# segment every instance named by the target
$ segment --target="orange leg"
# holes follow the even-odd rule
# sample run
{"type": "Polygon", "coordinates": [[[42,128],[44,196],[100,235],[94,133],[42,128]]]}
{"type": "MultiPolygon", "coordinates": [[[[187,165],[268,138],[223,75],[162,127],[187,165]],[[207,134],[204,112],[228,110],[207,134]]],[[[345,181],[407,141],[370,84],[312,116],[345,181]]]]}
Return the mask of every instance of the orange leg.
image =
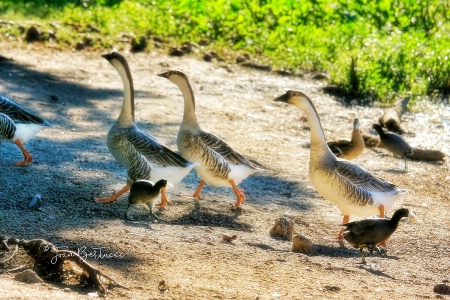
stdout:
{"type": "Polygon", "coordinates": [[[201,199],[201,198],[200,194],[202,190],[205,183],[203,180],[201,180],[197,188],[192,197],[192,198],[197,199],[201,199]]]}
{"type": "Polygon", "coordinates": [[[166,191],[166,187],[162,187],[161,190],[161,200],[160,204],[156,205],[155,206],[161,209],[167,206],[169,203],[167,199],[166,191]]]}
{"type": "MultiPolygon", "coordinates": [[[[340,230],[339,234],[337,238],[337,241],[343,241],[344,239],[343,234],[344,230],[343,226],[340,230]]],[[[347,224],[349,221],[349,215],[344,215],[342,224],[347,224]]]]}
{"type": "Polygon", "coordinates": [[[115,201],[122,195],[130,190],[131,186],[130,184],[127,184],[119,191],[107,198],[96,198],[95,201],[101,203],[110,203],[115,201]]]}
{"type": "MultiPolygon", "coordinates": [[[[385,216],[384,207],[385,206],[381,205],[378,207],[379,211],[379,216],[380,218],[384,218],[385,216]]],[[[386,247],[386,245],[387,239],[384,240],[377,245],[380,246],[386,247]]]]}
{"type": "Polygon", "coordinates": [[[25,149],[23,145],[19,139],[16,139],[14,142],[20,149],[24,157],[24,160],[20,162],[16,162],[15,165],[18,166],[24,166],[31,162],[32,161],[32,157],[30,153],[25,149]]]}
{"type": "Polygon", "coordinates": [[[237,199],[234,205],[236,208],[240,207],[240,206],[245,200],[245,196],[243,192],[237,188],[236,183],[235,185],[234,180],[230,179],[229,181],[232,186],[233,189],[237,197],[237,199]]]}

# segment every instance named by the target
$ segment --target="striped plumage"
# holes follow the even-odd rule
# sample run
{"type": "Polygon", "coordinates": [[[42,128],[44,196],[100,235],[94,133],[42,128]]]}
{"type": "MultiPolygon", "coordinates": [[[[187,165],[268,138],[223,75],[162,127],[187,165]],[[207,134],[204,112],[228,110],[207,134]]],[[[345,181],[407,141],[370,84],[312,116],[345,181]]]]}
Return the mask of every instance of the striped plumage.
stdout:
{"type": "Polygon", "coordinates": [[[192,88],[186,75],[180,71],[170,70],[167,72],[157,75],[168,79],[179,87],[184,97],[184,110],[183,119],[178,133],[177,142],[178,149],[181,155],[190,162],[200,162],[199,166],[195,167],[198,175],[201,180],[198,187],[193,196],[195,198],[200,199],[200,193],[205,183],[214,186],[225,186],[232,187],[237,197],[234,207],[239,207],[245,200],[245,196],[243,192],[237,188],[237,185],[250,175],[262,169],[231,148],[227,143],[217,136],[211,133],[202,130],[199,126],[195,112],[195,100],[192,88]]]}
{"type": "MultiPolygon", "coordinates": [[[[110,129],[107,136],[107,144],[110,151],[118,163],[124,167],[127,171],[128,176],[127,185],[118,192],[107,198],[103,198],[95,199],[99,202],[105,203],[112,202],[129,190],[132,183],[137,180],[147,180],[155,182],[161,179],[165,179],[170,183],[177,183],[188,174],[195,164],[191,163],[159,142],[151,135],[142,131],[136,126],[134,116],[134,89],[131,74],[126,59],[118,53],[114,52],[110,54],[103,55],[118,72],[122,80],[124,87],[124,94],[123,103],[120,115],[115,123],[110,129]]],[[[160,207],[166,206],[168,202],[166,196],[165,187],[161,187],[161,202],[160,207]]]]}
{"type": "MultiPolygon", "coordinates": [[[[320,122],[318,115],[312,102],[305,94],[299,91],[289,90],[283,95],[274,100],[277,101],[288,103],[298,107],[306,113],[310,125],[311,135],[311,145],[309,169],[309,174],[311,182],[319,194],[331,202],[337,205],[344,216],[343,223],[348,223],[350,215],[361,216],[371,216],[377,214],[381,217],[384,217],[384,212],[390,209],[398,198],[406,191],[387,181],[372,174],[359,165],[350,161],[343,159],[336,158],[327,145],[320,122]]],[[[343,240],[342,229],[337,240],[343,240]]]]}
{"type": "Polygon", "coordinates": [[[7,141],[16,144],[20,149],[24,157],[23,161],[14,163],[18,166],[22,166],[26,165],[32,161],[32,156],[23,146],[26,142],[35,137],[37,133],[50,125],[47,121],[33,114],[6,97],[0,96],[0,141],[7,141]]]}

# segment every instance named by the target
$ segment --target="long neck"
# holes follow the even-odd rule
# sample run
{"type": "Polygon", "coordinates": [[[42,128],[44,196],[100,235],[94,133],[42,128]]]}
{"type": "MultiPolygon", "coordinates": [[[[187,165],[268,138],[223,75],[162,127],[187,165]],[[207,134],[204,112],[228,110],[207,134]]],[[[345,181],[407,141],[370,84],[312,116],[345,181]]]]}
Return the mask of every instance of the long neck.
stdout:
{"type": "Polygon", "coordinates": [[[183,95],[184,101],[184,111],[182,123],[193,128],[193,129],[200,130],[196,116],[195,111],[195,100],[193,91],[188,79],[181,76],[177,76],[173,81],[180,89],[183,95]]]}
{"type": "Polygon", "coordinates": [[[302,110],[306,113],[310,127],[311,137],[311,153],[316,152],[314,153],[319,153],[323,155],[330,153],[332,153],[327,144],[325,138],[323,131],[317,112],[309,99],[305,98],[308,101],[302,101],[300,105],[299,105],[302,110]]]}
{"type": "Polygon", "coordinates": [[[124,88],[124,92],[123,103],[121,111],[119,117],[117,121],[121,126],[133,125],[135,120],[134,115],[134,89],[132,77],[128,66],[124,65],[116,60],[111,61],[111,63],[115,68],[118,72],[122,80],[124,88]]]}

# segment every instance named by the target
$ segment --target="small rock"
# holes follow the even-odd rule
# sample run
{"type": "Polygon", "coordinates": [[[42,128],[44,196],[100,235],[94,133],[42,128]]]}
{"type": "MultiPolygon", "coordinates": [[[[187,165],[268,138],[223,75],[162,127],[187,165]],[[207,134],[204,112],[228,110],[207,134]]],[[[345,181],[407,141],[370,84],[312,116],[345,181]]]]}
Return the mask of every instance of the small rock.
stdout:
{"type": "Polygon", "coordinates": [[[302,253],[307,254],[311,253],[313,243],[312,245],[312,243],[308,238],[304,236],[299,234],[299,235],[294,236],[293,239],[292,251],[298,253],[302,253]]]}
{"type": "Polygon", "coordinates": [[[286,217],[282,217],[276,220],[275,219],[275,224],[273,228],[269,232],[271,236],[273,236],[282,237],[283,239],[291,241],[294,230],[294,222],[290,219],[286,217]]]}
{"type": "Polygon", "coordinates": [[[26,30],[25,40],[28,42],[32,42],[39,41],[41,38],[41,33],[36,27],[32,26],[26,30]]]}
{"type": "Polygon", "coordinates": [[[446,284],[438,284],[434,286],[434,292],[437,293],[441,294],[450,295],[450,286],[446,284]]]}
{"type": "Polygon", "coordinates": [[[225,242],[231,242],[236,239],[237,239],[237,235],[228,236],[228,235],[223,234],[222,236],[222,240],[225,242]]]}
{"type": "Polygon", "coordinates": [[[141,36],[138,41],[137,39],[132,39],[131,46],[131,51],[134,52],[139,52],[144,51],[147,46],[147,40],[145,36],[141,36]]]}
{"type": "Polygon", "coordinates": [[[29,269],[28,269],[24,271],[17,274],[16,273],[15,279],[18,281],[26,283],[42,283],[43,281],[33,270],[29,269]]]}

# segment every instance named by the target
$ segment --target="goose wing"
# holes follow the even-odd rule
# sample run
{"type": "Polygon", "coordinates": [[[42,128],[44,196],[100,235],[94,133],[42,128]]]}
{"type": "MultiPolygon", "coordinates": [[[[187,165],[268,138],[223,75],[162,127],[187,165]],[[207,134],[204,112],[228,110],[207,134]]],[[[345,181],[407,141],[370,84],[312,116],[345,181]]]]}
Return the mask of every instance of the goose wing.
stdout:
{"type": "Polygon", "coordinates": [[[11,140],[15,137],[14,136],[16,129],[15,125],[13,121],[8,115],[1,113],[0,114],[0,140],[4,139],[11,140]]]}
{"type": "Polygon", "coordinates": [[[134,130],[126,134],[127,139],[135,148],[139,152],[146,157],[149,161],[154,162],[160,164],[164,166],[171,166],[186,167],[192,164],[176,153],[164,145],[159,142],[152,136],[140,130],[134,130]]]}
{"type": "Polygon", "coordinates": [[[202,143],[206,145],[206,146],[219,154],[228,162],[237,165],[246,165],[255,169],[260,169],[256,164],[250,161],[240,154],[232,149],[227,143],[217,136],[211,133],[203,131],[200,131],[198,135],[202,143]]]}
{"type": "Polygon", "coordinates": [[[7,115],[16,123],[30,123],[47,126],[51,126],[48,122],[26,110],[19,105],[7,98],[0,95],[0,113],[3,113],[7,115]]]}
{"type": "Polygon", "coordinates": [[[375,192],[387,192],[397,190],[395,191],[401,192],[401,190],[395,185],[379,177],[372,174],[357,164],[346,160],[337,159],[336,161],[335,174],[342,180],[346,182],[355,188],[375,192]]]}
{"type": "Polygon", "coordinates": [[[340,157],[346,153],[347,153],[352,150],[354,144],[349,141],[345,140],[339,140],[337,141],[333,141],[326,143],[329,145],[328,146],[335,156],[340,157]]]}

